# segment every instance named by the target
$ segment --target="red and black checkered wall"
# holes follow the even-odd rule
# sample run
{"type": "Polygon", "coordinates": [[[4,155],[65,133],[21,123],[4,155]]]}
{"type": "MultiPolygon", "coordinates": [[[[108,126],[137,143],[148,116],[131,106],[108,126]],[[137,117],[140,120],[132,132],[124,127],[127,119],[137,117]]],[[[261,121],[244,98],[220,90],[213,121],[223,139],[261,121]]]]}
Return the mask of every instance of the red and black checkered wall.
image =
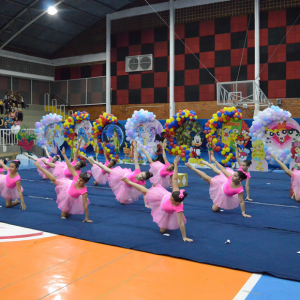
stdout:
{"type": "MultiPolygon", "coordinates": [[[[176,25],[175,30],[177,35],[175,43],[175,102],[208,101],[216,100],[216,87],[214,79],[193,55],[197,56],[219,82],[236,81],[241,59],[243,52],[243,57],[238,80],[254,80],[254,15],[243,15],[176,25]],[[182,44],[179,38],[190,48],[194,55],[182,44]],[[245,44],[245,36],[249,25],[249,31],[245,44]]],[[[112,35],[111,46],[111,78],[113,93],[113,104],[168,103],[168,75],[169,31],[167,26],[148,30],[129,32],[112,35]],[[142,54],[154,54],[153,71],[125,73],[125,57],[142,54]]],[[[260,22],[260,58],[262,71],[260,75],[261,87],[265,94],[270,98],[300,98],[300,17],[291,30],[292,25],[300,13],[300,8],[262,12],[260,22]],[[282,40],[281,44],[266,66],[265,64],[282,40]],[[283,37],[290,30],[287,37],[283,37]]]]}

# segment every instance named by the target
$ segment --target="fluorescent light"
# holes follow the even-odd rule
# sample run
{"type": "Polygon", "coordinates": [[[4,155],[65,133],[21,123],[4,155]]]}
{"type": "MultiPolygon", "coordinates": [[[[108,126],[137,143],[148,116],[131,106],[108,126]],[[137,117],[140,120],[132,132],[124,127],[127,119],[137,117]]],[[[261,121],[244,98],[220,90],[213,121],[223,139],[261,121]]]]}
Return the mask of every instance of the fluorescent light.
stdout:
{"type": "Polygon", "coordinates": [[[47,9],[47,13],[51,15],[55,15],[57,13],[57,9],[53,6],[51,6],[47,9]]]}

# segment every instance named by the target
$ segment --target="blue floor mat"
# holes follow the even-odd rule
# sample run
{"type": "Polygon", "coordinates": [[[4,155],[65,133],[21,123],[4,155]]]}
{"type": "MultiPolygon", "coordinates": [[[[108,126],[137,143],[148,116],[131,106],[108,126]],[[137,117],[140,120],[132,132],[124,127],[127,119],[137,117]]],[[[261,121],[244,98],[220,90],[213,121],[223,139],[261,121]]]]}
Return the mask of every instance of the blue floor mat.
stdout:
{"type": "MultiPolygon", "coordinates": [[[[66,220],[60,220],[60,211],[57,207],[54,186],[49,180],[42,181],[35,169],[20,170],[27,211],[23,212],[18,206],[11,209],[4,209],[4,199],[1,200],[0,221],[8,223],[95,242],[175,257],[252,272],[265,273],[282,278],[300,281],[299,265],[300,261],[300,234],[299,218],[300,214],[300,203],[289,198],[290,179],[287,175],[280,173],[251,173],[252,177],[250,183],[250,195],[254,202],[245,204],[247,213],[253,215],[250,219],[241,217],[240,208],[228,211],[213,213],[211,209],[212,203],[209,197],[209,186],[193,172],[186,168],[180,168],[180,172],[188,172],[189,180],[189,186],[185,188],[189,195],[184,202],[185,215],[187,219],[187,236],[194,239],[194,243],[186,243],[182,241],[180,230],[169,231],[170,236],[164,236],[159,233],[158,226],[153,222],[149,210],[144,207],[143,199],[130,205],[120,205],[107,185],[94,187],[92,178],[88,184],[89,198],[91,203],[89,207],[92,223],[82,223],[84,215],[75,215],[66,220]],[[232,243],[224,244],[229,239],[232,243]]],[[[208,175],[215,176],[211,170],[204,170],[208,175]]],[[[142,170],[148,170],[148,166],[142,166],[142,170]]],[[[148,181],[146,187],[151,187],[148,181]]]]}

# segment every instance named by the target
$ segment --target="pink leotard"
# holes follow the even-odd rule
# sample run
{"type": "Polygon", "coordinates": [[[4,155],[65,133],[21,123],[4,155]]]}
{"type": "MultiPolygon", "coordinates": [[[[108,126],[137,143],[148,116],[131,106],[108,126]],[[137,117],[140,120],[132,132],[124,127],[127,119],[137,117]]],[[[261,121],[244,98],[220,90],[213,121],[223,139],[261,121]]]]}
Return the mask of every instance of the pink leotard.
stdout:
{"type": "Polygon", "coordinates": [[[5,179],[5,184],[7,188],[11,188],[11,189],[16,187],[16,183],[18,180],[22,180],[21,179],[20,175],[15,176],[17,177],[11,178],[9,176],[9,170],[7,170],[6,181],[5,179]]]}
{"type": "MultiPolygon", "coordinates": [[[[47,163],[51,163],[51,162],[53,158],[51,157],[49,157],[47,161],[47,163]]],[[[46,165],[46,168],[52,168],[50,166],[46,165]]]]}
{"type": "MultiPolygon", "coordinates": [[[[107,161],[106,159],[104,166],[107,166],[109,163],[108,159],[107,161]]],[[[102,168],[101,170],[104,175],[106,173],[102,168]]]]}
{"type": "Polygon", "coordinates": [[[168,194],[164,196],[162,202],[162,210],[168,213],[172,213],[176,212],[178,213],[183,211],[183,203],[182,203],[177,206],[173,205],[170,200],[171,194],[168,194]]]}
{"type": "Polygon", "coordinates": [[[169,176],[173,175],[173,171],[168,171],[166,170],[169,165],[170,167],[170,163],[166,163],[168,164],[164,164],[163,168],[160,169],[159,174],[161,177],[165,177],[169,175],[169,176]]]}
{"type": "MultiPolygon", "coordinates": [[[[67,166],[66,166],[64,170],[64,176],[70,178],[74,177],[73,176],[69,170],[67,166]]],[[[71,162],[71,165],[74,166],[77,162],[78,161],[75,161],[71,162]]],[[[80,174],[81,172],[81,170],[76,170],[77,174],[80,174]]]]}
{"type": "Polygon", "coordinates": [[[247,173],[243,171],[241,165],[238,169],[238,170],[243,172],[247,177],[247,179],[251,178],[250,172],[247,173]]]}
{"type": "MultiPolygon", "coordinates": [[[[137,169],[133,172],[125,174],[125,177],[129,179],[130,181],[141,185],[145,185],[146,183],[146,182],[142,180],[143,181],[136,181],[135,178],[136,175],[141,173],[141,170],[139,169],[137,169]]],[[[125,183],[127,186],[131,186],[129,184],[125,183]]]]}
{"type": "Polygon", "coordinates": [[[4,172],[5,171],[4,168],[0,168],[0,173],[4,172]]]}
{"type": "Polygon", "coordinates": [[[223,190],[224,194],[228,196],[229,197],[234,196],[234,195],[242,193],[244,191],[242,186],[238,187],[239,188],[234,189],[231,187],[232,177],[233,176],[230,176],[227,181],[223,184],[223,190]]]}
{"type": "Polygon", "coordinates": [[[86,193],[87,193],[87,187],[84,187],[80,189],[81,190],[76,189],[75,184],[77,181],[79,177],[79,175],[78,175],[74,177],[71,185],[68,191],[69,196],[73,198],[77,198],[86,193]]]}

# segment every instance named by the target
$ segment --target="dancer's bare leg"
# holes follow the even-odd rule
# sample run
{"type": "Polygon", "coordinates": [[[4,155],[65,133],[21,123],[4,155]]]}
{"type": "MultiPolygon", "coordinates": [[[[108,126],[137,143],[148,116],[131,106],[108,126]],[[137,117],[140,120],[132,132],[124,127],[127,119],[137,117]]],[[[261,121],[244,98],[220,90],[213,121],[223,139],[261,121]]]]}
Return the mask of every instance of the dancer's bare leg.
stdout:
{"type": "Polygon", "coordinates": [[[192,166],[190,163],[186,163],[185,165],[192,170],[206,182],[210,184],[212,178],[205,173],[193,167],[192,166]]]}

